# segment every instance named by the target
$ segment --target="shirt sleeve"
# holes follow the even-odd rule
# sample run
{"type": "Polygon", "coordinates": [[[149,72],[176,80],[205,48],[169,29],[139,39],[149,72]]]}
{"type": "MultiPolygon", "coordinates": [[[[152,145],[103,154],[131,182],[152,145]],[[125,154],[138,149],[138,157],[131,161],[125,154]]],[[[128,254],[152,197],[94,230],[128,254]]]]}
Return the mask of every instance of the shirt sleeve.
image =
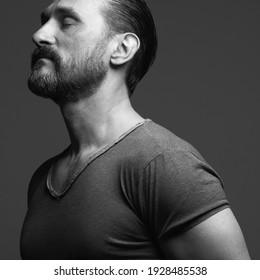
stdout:
{"type": "Polygon", "coordinates": [[[165,238],[168,234],[175,235],[187,230],[225,208],[230,207],[225,195],[222,182],[217,173],[201,158],[190,152],[182,151],[170,151],[160,154],[145,167],[139,182],[135,204],[144,221],[150,229],[155,239],[165,238]]]}

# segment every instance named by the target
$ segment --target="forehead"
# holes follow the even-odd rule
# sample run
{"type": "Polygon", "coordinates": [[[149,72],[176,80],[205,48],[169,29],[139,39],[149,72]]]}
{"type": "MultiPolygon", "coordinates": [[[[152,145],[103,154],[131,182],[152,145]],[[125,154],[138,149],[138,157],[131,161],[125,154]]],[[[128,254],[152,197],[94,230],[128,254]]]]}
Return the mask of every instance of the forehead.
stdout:
{"type": "Polygon", "coordinates": [[[104,2],[101,0],[54,0],[44,11],[45,14],[51,15],[58,11],[63,10],[71,11],[77,14],[82,20],[87,19],[102,17],[101,12],[101,6],[104,2]]]}

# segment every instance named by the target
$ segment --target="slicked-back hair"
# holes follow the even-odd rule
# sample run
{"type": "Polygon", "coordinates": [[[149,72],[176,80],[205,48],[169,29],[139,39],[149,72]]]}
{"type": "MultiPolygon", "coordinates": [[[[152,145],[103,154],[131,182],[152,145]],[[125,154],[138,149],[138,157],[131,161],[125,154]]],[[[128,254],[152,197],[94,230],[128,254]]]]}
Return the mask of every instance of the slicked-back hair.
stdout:
{"type": "Polygon", "coordinates": [[[139,49],[131,61],[126,74],[126,84],[129,91],[129,95],[132,95],[138,82],[141,80],[155,60],[157,48],[157,36],[154,21],[149,8],[144,0],[106,0],[102,11],[111,32],[120,34],[130,32],[138,36],[140,43],[140,47],[139,49]]]}

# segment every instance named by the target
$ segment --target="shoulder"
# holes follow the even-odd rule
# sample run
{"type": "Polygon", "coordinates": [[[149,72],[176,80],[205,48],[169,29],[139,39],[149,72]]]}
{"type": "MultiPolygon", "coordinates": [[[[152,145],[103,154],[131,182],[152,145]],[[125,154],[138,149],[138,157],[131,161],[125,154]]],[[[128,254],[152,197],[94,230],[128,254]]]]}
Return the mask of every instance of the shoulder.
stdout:
{"type": "Polygon", "coordinates": [[[132,163],[137,162],[139,165],[138,176],[133,176],[136,172],[131,172],[130,183],[124,185],[124,192],[135,209],[154,230],[157,237],[163,236],[169,232],[178,232],[186,230],[210,215],[215,211],[219,211],[223,207],[227,207],[228,203],[223,188],[223,184],[217,172],[209,165],[195,148],[184,140],[178,137],[166,129],[153,123],[149,123],[140,130],[133,141],[135,149],[131,154],[133,159],[132,163]],[[138,161],[142,162],[141,166],[138,161]]]}
{"type": "Polygon", "coordinates": [[[126,138],[121,147],[125,150],[127,149],[128,153],[124,154],[127,155],[125,158],[131,164],[138,166],[142,169],[158,158],[163,158],[168,159],[173,162],[176,158],[177,161],[188,159],[192,160],[194,157],[202,161],[206,162],[200,154],[191,144],[177,136],[173,133],[167,129],[159,125],[152,121],[149,121],[137,129],[126,138]]]}
{"type": "Polygon", "coordinates": [[[195,151],[194,147],[189,143],[183,139],[182,139],[166,128],[152,121],[149,121],[143,125],[135,136],[136,140],[147,147],[147,148],[151,148],[155,149],[156,152],[162,152],[162,151],[170,149],[175,150],[188,150],[195,151]]]}

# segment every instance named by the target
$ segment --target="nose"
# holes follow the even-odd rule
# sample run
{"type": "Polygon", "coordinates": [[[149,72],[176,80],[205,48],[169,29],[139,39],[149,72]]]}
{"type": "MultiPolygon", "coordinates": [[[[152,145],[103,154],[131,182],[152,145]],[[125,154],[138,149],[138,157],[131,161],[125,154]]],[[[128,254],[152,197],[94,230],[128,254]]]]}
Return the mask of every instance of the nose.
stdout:
{"type": "Polygon", "coordinates": [[[49,45],[51,45],[55,43],[55,39],[53,33],[49,24],[45,24],[37,31],[33,34],[32,39],[35,45],[38,47],[49,45]]]}

